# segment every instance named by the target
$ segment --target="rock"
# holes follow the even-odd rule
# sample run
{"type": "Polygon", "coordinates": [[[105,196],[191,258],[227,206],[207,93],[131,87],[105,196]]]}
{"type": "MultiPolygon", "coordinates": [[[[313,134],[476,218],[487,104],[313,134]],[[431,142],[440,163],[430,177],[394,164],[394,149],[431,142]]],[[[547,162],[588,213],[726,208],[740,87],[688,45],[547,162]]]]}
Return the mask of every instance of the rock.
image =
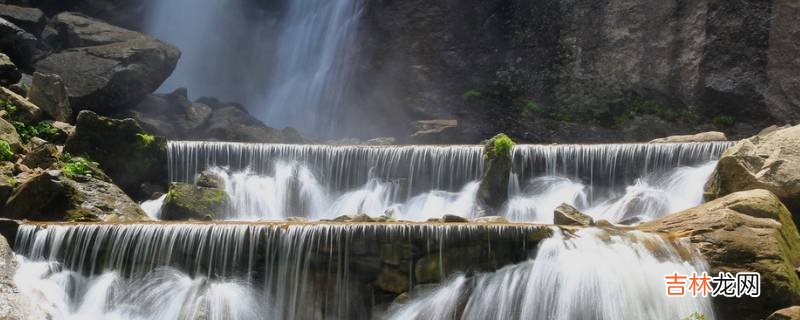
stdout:
{"type": "Polygon", "coordinates": [[[362,222],[375,222],[375,219],[374,219],[369,216],[365,214],[357,214],[353,215],[343,215],[339,216],[332,220],[332,221],[337,222],[353,222],[357,223],[362,222]]]}
{"type": "Polygon", "coordinates": [[[38,8],[25,7],[10,5],[0,4],[0,17],[12,23],[30,33],[36,36],[40,35],[44,28],[47,22],[45,14],[38,8]]]}
{"type": "Polygon", "coordinates": [[[405,292],[409,289],[410,285],[409,286],[410,279],[409,275],[402,273],[395,269],[387,267],[384,267],[373,284],[375,287],[384,291],[399,294],[405,292]]]}
{"type": "Polygon", "coordinates": [[[2,161],[4,162],[0,162],[0,204],[5,204],[6,202],[13,192],[14,188],[17,187],[18,183],[14,177],[14,163],[6,161],[2,161]]]}
{"type": "Polygon", "coordinates": [[[147,217],[140,207],[115,185],[95,177],[83,176],[68,177],[57,170],[52,170],[38,173],[15,190],[2,212],[3,217],[13,219],[25,219],[39,221],[134,221],[147,220],[147,217]]]}
{"type": "Polygon", "coordinates": [[[728,140],[725,134],[721,132],[713,131],[705,132],[692,135],[683,135],[671,136],[652,140],[650,143],[675,143],[698,142],[727,141],[728,140]]]}
{"type": "Polygon", "coordinates": [[[777,311],[770,315],[766,320],[800,320],[800,306],[793,306],[791,307],[785,308],[777,311]]]}
{"type": "Polygon", "coordinates": [[[60,75],[68,90],[71,105],[77,110],[88,109],[108,113],[133,108],[148,94],[152,93],[173,72],[181,52],[173,46],[142,34],[112,26],[74,13],[61,13],[55,20],[61,35],[65,39],[63,45],[69,49],[53,54],[35,64],[37,72],[60,75]]]}
{"type": "Polygon", "coordinates": [[[22,160],[22,164],[30,168],[50,169],[58,160],[60,152],[56,146],[50,143],[44,143],[32,149],[22,160]]]}
{"type": "Polygon", "coordinates": [[[514,143],[504,134],[499,134],[484,143],[484,152],[485,166],[481,179],[478,192],[478,198],[482,204],[491,209],[498,210],[508,199],[508,186],[511,169],[511,149],[514,143]]]}
{"type": "MultiPolygon", "coordinates": [[[[137,111],[128,111],[128,116],[135,120],[145,131],[153,133],[155,135],[165,137],[169,139],[180,139],[186,137],[184,130],[180,129],[163,114],[149,114],[137,111]]],[[[199,140],[199,137],[195,138],[199,140]]]]}
{"type": "Polygon", "coordinates": [[[38,122],[42,117],[42,113],[41,109],[23,97],[12,91],[4,87],[0,87],[0,99],[4,100],[12,104],[16,107],[16,112],[9,116],[13,119],[28,124],[32,124],[38,122]]]}
{"type": "Polygon", "coordinates": [[[90,18],[80,13],[68,12],[64,12],[57,15],[53,18],[52,25],[58,32],[62,41],[60,48],[64,49],[95,46],[128,41],[142,38],[143,34],[108,24],[104,22],[90,18]]]}
{"type": "Polygon", "coordinates": [[[740,191],[756,189],[766,189],[777,195],[795,216],[795,221],[800,221],[800,142],[800,126],[795,126],[790,128],[769,132],[763,135],[755,136],[741,141],[724,152],[719,161],[715,171],[706,186],[706,199],[713,199],[740,191]]]}
{"type": "Polygon", "coordinates": [[[186,108],[187,130],[194,130],[204,125],[211,115],[213,110],[208,106],[200,103],[193,103],[186,108]]]}
{"type": "Polygon", "coordinates": [[[241,108],[234,106],[228,106],[214,110],[204,129],[203,136],[209,139],[224,141],[239,142],[259,142],[264,143],[275,142],[281,142],[281,132],[273,128],[268,127],[245,112],[241,108]]]}
{"type": "Polygon", "coordinates": [[[7,55],[0,53],[0,85],[5,86],[9,86],[18,83],[22,77],[21,73],[16,66],[7,55]]]}
{"type": "Polygon", "coordinates": [[[450,143],[459,136],[460,132],[457,120],[422,120],[412,123],[416,131],[411,136],[412,143],[425,144],[439,144],[450,143]]]}
{"type": "Polygon", "coordinates": [[[223,178],[217,174],[211,171],[206,170],[201,173],[197,180],[196,185],[201,187],[212,188],[225,189],[225,182],[223,178]]]}
{"type": "Polygon", "coordinates": [[[306,143],[306,139],[295,129],[291,127],[287,127],[281,130],[281,137],[282,143],[299,144],[306,143]]]}
{"type": "Polygon", "coordinates": [[[479,217],[472,220],[472,222],[478,223],[495,224],[505,224],[510,223],[505,217],[499,216],[486,216],[482,217],[479,217]]]}
{"type": "Polygon", "coordinates": [[[554,210],[554,223],[557,225],[580,226],[589,226],[594,225],[594,221],[592,217],[581,212],[577,209],[570,205],[565,203],[563,203],[554,210]]]}
{"type": "Polygon", "coordinates": [[[442,217],[441,221],[445,223],[465,223],[469,222],[469,220],[460,216],[448,214],[446,214],[442,217]]]}
{"type": "Polygon", "coordinates": [[[117,185],[135,198],[146,198],[139,188],[145,182],[165,185],[167,175],[165,166],[166,160],[166,141],[162,138],[152,136],[146,132],[132,119],[113,119],[100,116],[93,112],[85,110],[78,114],[74,134],[69,137],[63,151],[75,155],[86,156],[90,159],[99,163],[101,167],[117,185]]]}
{"type": "Polygon", "coordinates": [[[0,119],[0,140],[6,141],[12,148],[17,154],[23,152],[24,148],[20,138],[14,126],[10,123],[1,118],[0,119]]]}
{"type": "Polygon", "coordinates": [[[757,272],[761,274],[761,295],[757,298],[746,297],[736,298],[714,297],[716,316],[722,319],[763,319],[774,310],[800,303],[800,279],[795,271],[796,266],[800,266],[800,236],[789,212],[775,195],[766,190],[751,190],[734,193],[690,209],[669,215],[657,220],[640,224],[638,230],[668,233],[671,238],[688,238],[689,243],[696,249],[709,264],[711,274],[716,275],[720,272],[757,272]]]}
{"type": "Polygon", "coordinates": [[[377,137],[379,138],[374,138],[366,141],[367,146],[368,145],[383,145],[387,146],[389,145],[393,145],[396,143],[396,139],[392,137],[377,137]]]}
{"type": "Polygon", "coordinates": [[[28,92],[28,97],[29,101],[39,107],[48,118],[58,121],[64,122],[68,122],[72,120],[72,110],[70,106],[67,89],[60,76],[53,74],[43,74],[35,71],[32,80],[32,84],[28,92]]]}
{"type": "Polygon", "coordinates": [[[19,290],[14,279],[18,267],[15,255],[11,247],[5,237],[0,236],[0,319],[15,320],[25,320],[50,319],[51,317],[41,306],[35,303],[26,295],[19,290]]]}
{"type": "Polygon", "coordinates": [[[222,216],[227,210],[230,202],[229,197],[225,190],[213,188],[209,188],[180,183],[172,183],[166,196],[162,210],[162,220],[200,220],[213,219],[222,216]]]}
{"type": "Polygon", "coordinates": [[[34,62],[42,58],[46,53],[41,47],[36,37],[22,29],[16,25],[3,18],[0,18],[0,51],[9,56],[14,63],[20,68],[24,70],[29,70],[33,66],[34,62]]]}

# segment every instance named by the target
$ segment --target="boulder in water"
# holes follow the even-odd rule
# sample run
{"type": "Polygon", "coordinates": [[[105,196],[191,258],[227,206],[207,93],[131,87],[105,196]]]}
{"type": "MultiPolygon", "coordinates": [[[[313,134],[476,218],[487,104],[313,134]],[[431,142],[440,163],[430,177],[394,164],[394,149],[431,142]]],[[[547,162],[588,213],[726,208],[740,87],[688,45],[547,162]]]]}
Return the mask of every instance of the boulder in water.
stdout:
{"type": "Polygon", "coordinates": [[[785,308],[777,311],[770,315],[766,320],[800,320],[800,306],[793,306],[791,307],[785,308]]]}
{"type": "Polygon", "coordinates": [[[638,229],[642,230],[668,233],[672,237],[687,238],[710,265],[710,274],[715,276],[720,272],[758,272],[761,276],[761,294],[759,298],[745,297],[737,298],[715,297],[714,302],[720,319],[763,319],[775,310],[800,303],[800,279],[795,269],[800,265],[800,236],[789,212],[776,196],[767,190],[752,190],[734,193],[691,209],[669,215],[657,220],[641,224],[638,229]]]}
{"type": "Polygon", "coordinates": [[[100,116],[93,112],[85,110],[78,115],[74,134],[69,137],[63,150],[69,154],[85,156],[99,163],[101,168],[111,177],[113,181],[130,195],[136,198],[147,198],[139,188],[145,182],[164,185],[167,175],[165,167],[166,159],[166,141],[162,138],[153,136],[144,131],[133,119],[113,119],[100,116]]]}
{"type": "Polygon", "coordinates": [[[115,185],[100,178],[91,176],[76,176],[68,177],[57,170],[53,170],[38,173],[17,188],[8,200],[2,212],[4,217],[14,219],[25,219],[39,221],[132,221],[147,220],[146,213],[121,190],[115,185]]]}
{"type": "Polygon", "coordinates": [[[563,203],[554,210],[554,223],[557,225],[580,226],[589,226],[594,225],[594,221],[592,217],[581,212],[574,207],[565,203],[563,203]]]}
{"type": "Polygon", "coordinates": [[[204,220],[213,219],[224,213],[228,208],[230,201],[228,194],[222,189],[202,187],[183,183],[172,183],[166,195],[162,209],[162,220],[204,220]]]}
{"type": "Polygon", "coordinates": [[[721,132],[713,131],[708,132],[704,132],[691,135],[679,135],[656,139],[649,142],[651,143],[677,143],[700,142],[727,141],[728,140],[725,134],[721,132]]]}
{"type": "Polygon", "coordinates": [[[484,143],[484,158],[486,161],[484,171],[479,185],[478,198],[482,205],[488,206],[487,210],[498,209],[508,200],[508,187],[512,164],[511,161],[511,150],[515,143],[507,136],[501,133],[484,143]]]}
{"type": "Polygon", "coordinates": [[[60,76],[53,74],[44,74],[37,72],[33,75],[31,87],[28,92],[28,99],[42,110],[47,117],[54,120],[64,122],[68,122],[72,120],[72,110],[70,106],[67,89],[60,76]]]}
{"type": "Polygon", "coordinates": [[[706,187],[706,198],[711,199],[718,198],[735,192],[756,189],[766,189],[777,195],[795,216],[795,221],[800,221],[800,125],[793,127],[771,131],[741,141],[724,152],[720,159],[716,168],[706,187]]]}
{"type": "Polygon", "coordinates": [[[442,218],[441,221],[445,223],[465,223],[469,222],[469,220],[463,217],[456,215],[449,214],[445,214],[442,218]]]}

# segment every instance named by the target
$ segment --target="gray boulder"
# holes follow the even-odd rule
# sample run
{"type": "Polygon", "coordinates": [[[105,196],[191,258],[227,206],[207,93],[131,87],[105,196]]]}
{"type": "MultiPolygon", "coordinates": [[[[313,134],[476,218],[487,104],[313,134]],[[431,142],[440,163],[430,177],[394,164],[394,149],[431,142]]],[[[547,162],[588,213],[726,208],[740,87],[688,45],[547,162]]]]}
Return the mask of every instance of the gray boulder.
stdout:
{"type": "Polygon", "coordinates": [[[23,151],[24,147],[21,141],[20,137],[15,128],[12,124],[1,118],[0,119],[0,140],[6,141],[11,146],[14,151],[19,153],[23,151]]]}
{"type": "Polygon", "coordinates": [[[27,99],[5,87],[0,87],[0,99],[4,100],[16,107],[16,111],[10,117],[15,120],[28,124],[32,124],[38,122],[42,117],[42,110],[32,103],[27,99]]]}
{"type": "Polygon", "coordinates": [[[72,109],[70,108],[69,97],[66,87],[60,76],[53,74],[44,74],[37,72],[33,75],[31,87],[28,92],[28,99],[42,110],[47,117],[56,121],[67,122],[71,121],[72,113],[72,109]]]}
{"type": "Polygon", "coordinates": [[[25,7],[12,5],[0,4],[0,17],[14,24],[35,36],[39,36],[45,27],[47,22],[45,14],[39,8],[25,7]]]}
{"type": "Polygon", "coordinates": [[[25,70],[30,69],[36,61],[43,57],[47,53],[40,45],[38,39],[33,35],[27,32],[8,20],[0,17],[0,51],[8,55],[17,66],[25,70]]]}
{"type": "Polygon", "coordinates": [[[173,183],[170,187],[165,199],[162,209],[162,214],[161,218],[165,220],[208,220],[216,218],[224,214],[228,207],[230,202],[228,194],[223,189],[202,187],[188,184],[178,183],[173,183]]]}
{"type": "Polygon", "coordinates": [[[51,24],[56,30],[61,38],[61,49],[95,46],[127,41],[137,39],[144,36],[140,33],[122,28],[97,20],[91,18],[79,13],[71,12],[64,12],[55,16],[51,24]]]}
{"type": "Polygon", "coordinates": [[[18,70],[16,66],[7,55],[0,53],[0,85],[7,86],[18,83],[21,80],[22,76],[21,72],[18,70]]]}
{"type": "Polygon", "coordinates": [[[511,149],[514,143],[504,134],[499,134],[484,143],[484,153],[485,165],[483,174],[479,186],[478,197],[482,205],[487,206],[487,210],[497,209],[508,200],[508,184],[512,166],[511,159],[511,149]]]}

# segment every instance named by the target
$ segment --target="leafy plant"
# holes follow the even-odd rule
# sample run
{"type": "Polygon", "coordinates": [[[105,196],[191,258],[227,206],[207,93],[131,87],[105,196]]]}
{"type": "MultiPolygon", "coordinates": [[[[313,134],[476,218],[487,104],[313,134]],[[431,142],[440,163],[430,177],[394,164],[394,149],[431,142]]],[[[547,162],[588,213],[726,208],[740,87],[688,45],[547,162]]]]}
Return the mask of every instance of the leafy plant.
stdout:
{"type": "Polygon", "coordinates": [[[0,161],[13,161],[15,157],[15,155],[9,143],[8,142],[4,140],[0,140],[0,161]]]}
{"type": "Polygon", "coordinates": [[[30,141],[34,137],[38,137],[45,140],[51,140],[58,132],[56,128],[52,126],[49,122],[40,122],[35,125],[31,126],[26,124],[19,121],[12,121],[12,125],[14,126],[22,141],[26,143],[30,141]]]}
{"type": "Polygon", "coordinates": [[[468,102],[472,102],[478,100],[482,95],[483,94],[479,91],[475,90],[470,90],[466,92],[463,95],[464,100],[468,102]]]}
{"type": "Polygon", "coordinates": [[[74,157],[67,153],[65,153],[60,157],[63,164],[61,168],[63,173],[68,177],[81,176],[90,176],[94,170],[99,164],[82,157],[74,157]]]}
{"type": "Polygon", "coordinates": [[[528,100],[526,104],[523,106],[522,111],[521,113],[523,117],[529,117],[532,113],[536,113],[541,111],[541,107],[538,104],[538,103],[533,100],[528,100]]]}
{"type": "Polygon", "coordinates": [[[727,127],[733,125],[735,122],[735,117],[728,115],[717,115],[719,116],[715,116],[712,120],[713,123],[719,126],[727,127]]]}
{"type": "Polygon", "coordinates": [[[492,149],[493,149],[494,157],[499,157],[510,156],[511,150],[515,144],[513,140],[505,134],[501,133],[494,138],[492,149]]]}
{"type": "Polygon", "coordinates": [[[0,109],[5,110],[9,118],[13,117],[17,112],[18,110],[17,106],[8,101],[4,99],[0,99],[0,109]]]}
{"type": "Polygon", "coordinates": [[[137,133],[136,135],[139,137],[145,147],[148,147],[154,143],[156,139],[155,138],[154,136],[146,133],[137,133]]]}

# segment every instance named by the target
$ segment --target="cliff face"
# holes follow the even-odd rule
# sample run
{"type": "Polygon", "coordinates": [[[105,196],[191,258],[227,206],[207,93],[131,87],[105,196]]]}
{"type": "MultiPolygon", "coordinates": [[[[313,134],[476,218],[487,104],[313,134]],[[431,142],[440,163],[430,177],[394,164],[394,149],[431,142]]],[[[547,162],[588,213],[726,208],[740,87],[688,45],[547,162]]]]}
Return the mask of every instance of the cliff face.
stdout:
{"type": "Polygon", "coordinates": [[[792,21],[798,14],[799,3],[789,0],[757,1],[718,1],[696,0],[646,1],[634,0],[592,1],[563,0],[559,1],[483,1],[375,0],[368,3],[363,19],[364,58],[362,65],[374,103],[413,118],[451,117],[462,120],[466,134],[486,135],[499,130],[509,131],[521,138],[534,141],[567,140],[643,139],[659,135],[714,128],[722,129],[737,136],[765,123],[786,123],[800,121],[800,93],[798,89],[800,60],[800,26],[792,21]]]}

